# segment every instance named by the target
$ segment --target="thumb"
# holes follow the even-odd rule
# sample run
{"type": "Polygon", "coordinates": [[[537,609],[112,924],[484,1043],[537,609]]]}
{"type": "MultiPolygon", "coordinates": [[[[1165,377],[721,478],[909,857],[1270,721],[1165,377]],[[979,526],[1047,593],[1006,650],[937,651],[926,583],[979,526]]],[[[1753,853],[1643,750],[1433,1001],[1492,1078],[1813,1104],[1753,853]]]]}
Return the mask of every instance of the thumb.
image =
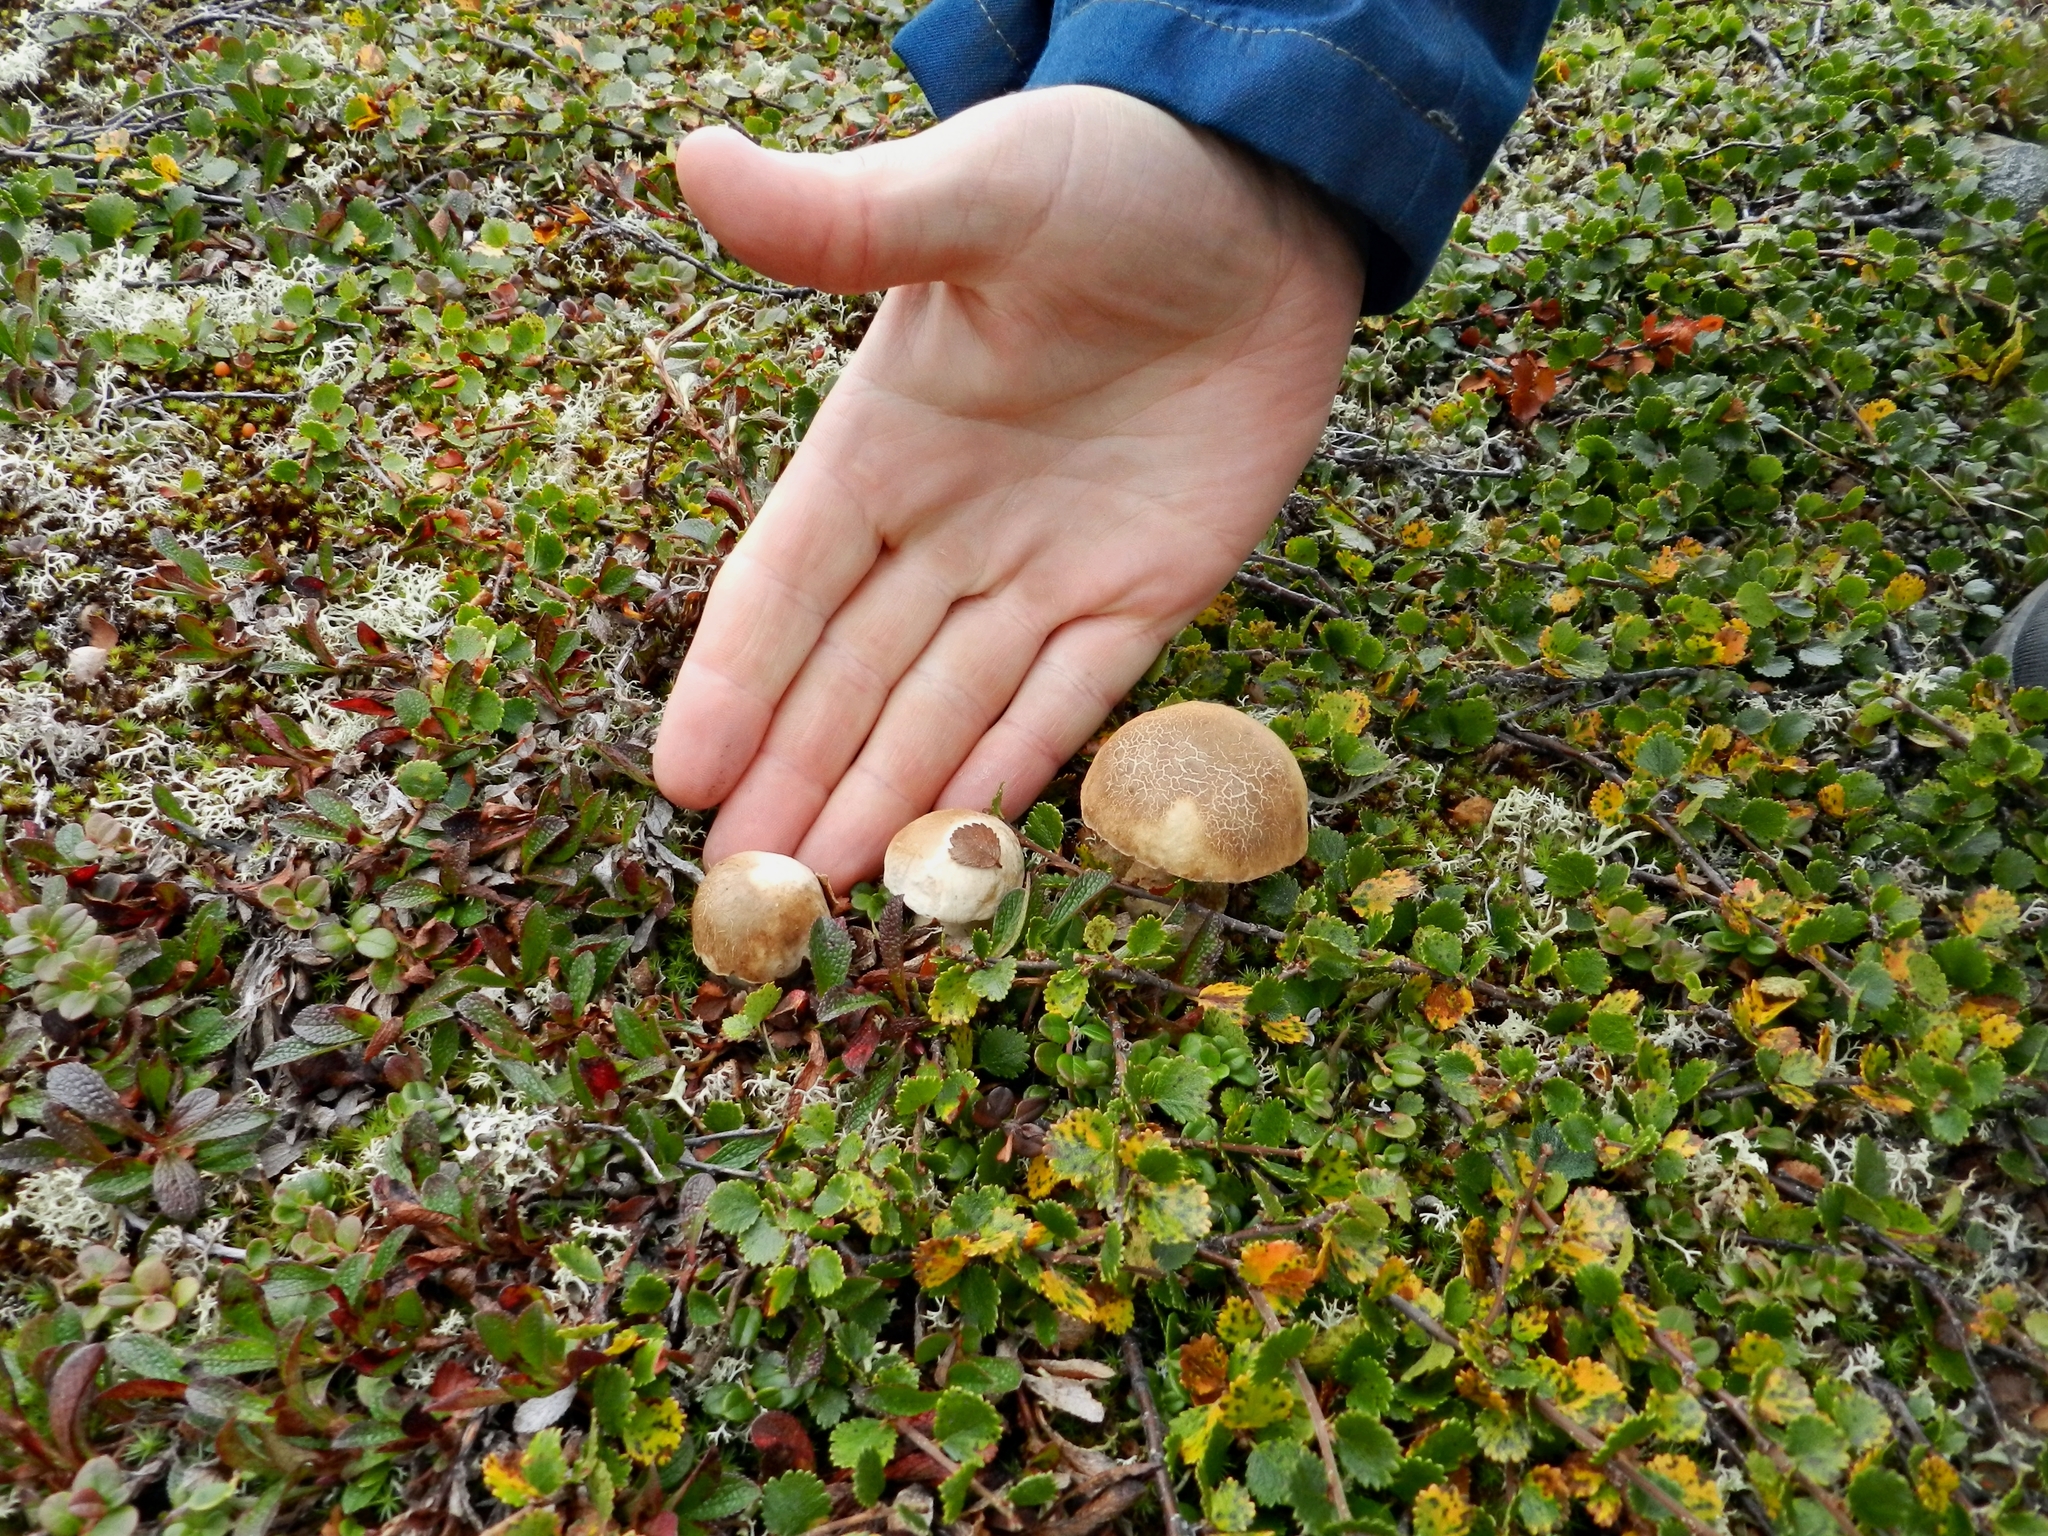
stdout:
{"type": "Polygon", "coordinates": [[[738,259],[777,280],[837,292],[860,292],[929,281],[961,281],[1014,246],[1052,190],[1033,186],[1029,158],[1020,164],[999,125],[970,112],[913,137],[839,153],[787,153],[765,150],[727,126],[692,132],[676,150],[676,175],[684,198],[705,227],[738,259]]]}

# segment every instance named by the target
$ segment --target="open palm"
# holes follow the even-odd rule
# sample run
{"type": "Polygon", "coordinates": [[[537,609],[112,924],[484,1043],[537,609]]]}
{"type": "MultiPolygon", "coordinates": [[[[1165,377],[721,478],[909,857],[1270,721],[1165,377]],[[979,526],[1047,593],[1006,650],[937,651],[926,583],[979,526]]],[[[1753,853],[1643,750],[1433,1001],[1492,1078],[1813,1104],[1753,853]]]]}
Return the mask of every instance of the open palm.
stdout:
{"type": "Polygon", "coordinates": [[[1089,87],[1063,87],[993,100],[915,138],[835,156],[777,156],[719,128],[685,141],[678,171],[694,211],[733,254],[777,278],[838,291],[891,290],[786,472],[721,570],[665,711],[653,764],[660,788],[684,806],[721,806],[704,857],[753,848],[792,853],[839,885],[873,874],[894,830],[934,805],[1027,804],[1260,538],[1316,443],[1353,329],[1363,280],[1354,250],[1322,207],[1281,172],[1128,96],[1089,87]]]}

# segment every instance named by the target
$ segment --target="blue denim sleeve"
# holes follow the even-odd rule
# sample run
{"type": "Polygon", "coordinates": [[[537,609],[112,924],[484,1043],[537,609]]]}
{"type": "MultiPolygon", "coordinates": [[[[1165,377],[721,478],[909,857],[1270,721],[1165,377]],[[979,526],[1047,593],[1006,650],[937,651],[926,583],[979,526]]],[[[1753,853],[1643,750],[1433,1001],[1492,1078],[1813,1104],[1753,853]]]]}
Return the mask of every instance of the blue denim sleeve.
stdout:
{"type": "Polygon", "coordinates": [[[1240,142],[1298,173],[1330,199],[1366,257],[1365,309],[1391,312],[1419,290],[1470,193],[1526,100],[1557,0],[934,0],[896,38],[896,49],[941,117],[1010,90],[1083,83],[1122,91],[1240,142]]]}

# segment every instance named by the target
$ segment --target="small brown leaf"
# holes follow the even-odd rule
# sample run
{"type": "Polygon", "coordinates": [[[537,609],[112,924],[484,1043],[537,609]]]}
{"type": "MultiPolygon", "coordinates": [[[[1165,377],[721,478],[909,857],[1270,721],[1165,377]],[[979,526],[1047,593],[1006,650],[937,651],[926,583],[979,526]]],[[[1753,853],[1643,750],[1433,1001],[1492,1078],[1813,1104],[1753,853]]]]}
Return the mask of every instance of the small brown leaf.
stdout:
{"type": "Polygon", "coordinates": [[[1220,1340],[1213,1335],[1204,1334],[1184,1344],[1180,1349],[1179,1360],[1181,1380],[1191,1399],[1198,1404],[1212,1403],[1221,1396],[1229,1382],[1229,1356],[1220,1340]]]}
{"type": "Polygon", "coordinates": [[[1001,842],[993,829],[981,822],[967,822],[954,829],[948,843],[948,852],[953,861],[965,867],[977,869],[994,869],[1000,867],[1002,860],[1001,842]]]}
{"type": "Polygon", "coordinates": [[[157,1205],[167,1218],[181,1225],[188,1224],[197,1218],[204,1206],[203,1189],[197,1171],[183,1157],[168,1154],[158,1157],[153,1167],[152,1188],[157,1205]]]}
{"type": "Polygon", "coordinates": [[[770,1410],[762,1413],[754,1420],[749,1432],[750,1441],[761,1455],[764,1471],[773,1474],[794,1470],[810,1472],[816,1469],[815,1449],[801,1422],[793,1415],[783,1410],[770,1410]]]}
{"type": "Polygon", "coordinates": [[[1494,801],[1484,796],[1474,795],[1461,800],[1449,813],[1449,818],[1454,825],[1466,830],[1477,830],[1487,826],[1494,809],[1494,801]]]}

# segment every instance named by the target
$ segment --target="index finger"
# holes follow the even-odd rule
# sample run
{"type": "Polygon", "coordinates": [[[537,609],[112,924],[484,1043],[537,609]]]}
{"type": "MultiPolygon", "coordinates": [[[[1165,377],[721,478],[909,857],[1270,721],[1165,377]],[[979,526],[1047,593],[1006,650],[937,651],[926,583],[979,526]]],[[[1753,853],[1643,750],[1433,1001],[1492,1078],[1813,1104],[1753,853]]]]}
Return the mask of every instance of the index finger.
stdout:
{"type": "Polygon", "coordinates": [[[871,567],[880,551],[881,539],[855,498],[826,468],[832,431],[814,430],[714,581],[704,612],[668,699],[654,750],[654,774],[664,796],[681,805],[700,809],[718,804],[738,781],[761,744],[777,705],[829,620],[871,567]]]}

